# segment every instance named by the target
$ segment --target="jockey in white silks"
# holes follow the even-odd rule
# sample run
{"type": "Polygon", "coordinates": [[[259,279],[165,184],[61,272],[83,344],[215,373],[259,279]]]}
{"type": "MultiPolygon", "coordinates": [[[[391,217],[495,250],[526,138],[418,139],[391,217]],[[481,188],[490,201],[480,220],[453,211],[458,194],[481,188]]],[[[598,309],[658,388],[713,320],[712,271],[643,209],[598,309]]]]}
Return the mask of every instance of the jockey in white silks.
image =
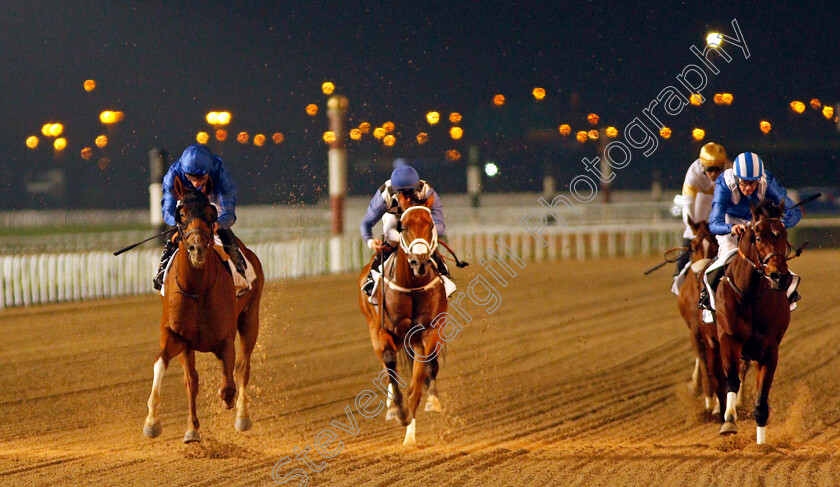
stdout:
{"type": "MultiPolygon", "coordinates": [[[[686,174],[682,190],[682,218],[685,224],[685,230],[683,234],[683,247],[688,248],[695,235],[688,223],[689,218],[696,223],[704,220],[708,221],[715,187],[715,182],[720,173],[731,166],[723,146],[713,142],[709,142],[702,147],[698,158],[690,166],[686,174]]],[[[676,262],[676,268],[674,274],[675,280],[679,276],[690,259],[690,251],[684,251],[676,262]]]]}
{"type": "MultiPolygon", "coordinates": [[[[415,169],[407,165],[399,165],[392,173],[391,178],[382,185],[374,195],[360,224],[361,235],[368,247],[376,252],[371,265],[371,270],[361,288],[370,297],[376,285],[373,274],[399,245],[400,237],[397,227],[401,212],[397,198],[398,193],[410,193],[413,200],[424,202],[430,197],[434,197],[430,210],[437,234],[443,236],[445,229],[443,210],[440,198],[431,186],[421,179],[415,169]],[[381,220],[383,224],[383,231],[387,245],[382,241],[373,237],[373,226],[381,220]]],[[[435,251],[432,256],[446,288],[447,298],[455,291],[455,285],[449,276],[449,271],[439,252],[435,251]]]]}
{"type": "MultiPolygon", "coordinates": [[[[731,169],[727,169],[717,179],[710,217],[710,231],[718,237],[719,249],[717,259],[706,271],[698,305],[704,312],[704,320],[709,323],[712,305],[710,298],[723,274],[725,262],[737,251],[737,241],[735,237],[746,233],[746,225],[753,218],[749,206],[756,205],[761,199],[768,198],[778,204],[785,200],[785,212],[781,222],[787,228],[792,228],[801,220],[802,212],[787,196],[786,190],[778,183],[770,172],[765,170],[762,159],[755,153],[746,152],[737,156],[731,169]]],[[[789,294],[792,310],[800,296],[794,289],[798,282],[797,276],[789,294]]]]}

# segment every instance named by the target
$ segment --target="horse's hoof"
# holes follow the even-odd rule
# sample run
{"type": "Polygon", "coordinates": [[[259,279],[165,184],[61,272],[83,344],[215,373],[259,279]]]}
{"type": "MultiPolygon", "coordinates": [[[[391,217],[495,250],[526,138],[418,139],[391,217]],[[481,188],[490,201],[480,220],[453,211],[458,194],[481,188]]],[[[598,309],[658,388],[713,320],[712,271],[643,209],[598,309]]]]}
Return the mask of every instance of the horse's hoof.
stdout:
{"type": "Polygon", "coordinates": [[[438,413],[442,412],[442,408],[441,404],[439,400],[436,396],[429,396],[426,403],[425,407],[425,411],[438,412],[438,413]]]}
{"type": "Polygon", "coordinates": [[[200,442],[201,438],[199,432],[195,430],[189,430],[191,431],[187,431],[183,439],[183,443],[187,444],[195,442],[200,442]]]}
{"type": "Polygon", "coordinates": [[[247,431],[251,429],[252,425],[251,419],[247,417],[241,418],[237,417],[235,421],[235,430],[242,432],[247,431]]]}
{"type": "Polygon", "coordinates": [[[395,419],[397,415],[397,410],[395,409],[388,409],[386,413],[386,421],[389,421],[395,419]]]}
{"type": "Polygon", "coordinates": [[[403,443],[403,446],[411,447],[416,446],[415,431],[416,433],[416,423],[414,419],[409,423],[407,423],[406,436],[403,443]]]}
{"type": "Polygon", "coordinates": [[[156,423],[150,426],[145,424],[143,430],[144,435],[148,438],[155,438],[161,435],[162,431],[162,425],[160,421],[157,421],[156,423]]]}
{"type": "Polygon", "coordinates": [[[729,435],[737,433],[737,427],[734,421],[725,421],[722,425],[719,432],[720,435],[729,435]]]}

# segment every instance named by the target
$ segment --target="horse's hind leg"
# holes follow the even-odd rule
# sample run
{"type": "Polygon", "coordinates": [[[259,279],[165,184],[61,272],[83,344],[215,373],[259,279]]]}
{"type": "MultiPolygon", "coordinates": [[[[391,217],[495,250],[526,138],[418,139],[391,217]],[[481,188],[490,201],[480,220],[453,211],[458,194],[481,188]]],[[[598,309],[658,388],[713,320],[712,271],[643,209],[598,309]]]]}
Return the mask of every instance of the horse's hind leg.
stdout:
{"type": "Polygon", "coordinates": [[[160,390],[163,376],[171,358],[181,353],[183,346],[181,342],[177,340],[168,332],[168,328],[164,328],[162,332],[161,341],[161,350],[158,354],[154,364],[154,375],[152,388],[148,403],[148,408],[149,412],[145,421],[143,431],[145,436],[149,438],[156,438],[161,434],[162,430],[161,422],[158,416],[160,405],[160,390]]]}
{"type": "Polygon", "coordinates": [[[425,407],[425,411],[442,412],[442,407],[437,394],[436,379],[439,369],[439,364],[436,356],[425,363],[426,381],[428,386],[427,395],[427,401],[425,407]]]}
{"type": "Polygon", "coordinates": [[[754,414],[757,426],[756,438],[757,444],[765,444],[765,430],[769,416],[769,393],[774,376],[778,358],[778,348],[776,347],[768,351],[763,359],[759,364],[756,371],[757,390],[754,414]]]}
{"type": "Polygon", "coordinates": [[[236,389],[233,377],[233,373],[235,358],[234,338],[224,340],[218,355],[220,360],[223,374],[221,387],[218,392],[219,396],[222,400],[226,409],[232,409],[235,405],[235,400],[236,389]]]}
{"type": "Polygon", "coordinates": [[[199,427],[199,421],[197,417],[196,406],[196,399],[199,385],[198,374],[195,368],[195,351],[188,349],[178,356],[184,370],[184,380],[188,396],[189,410],[189,414],[187,428],[183,441],[185,443],[200,442],[201,438],[198,431],[199,427]]]}
{"type": "Polygon", "coordinates": [[[257,312],[245,313],[239,317],[239,333],[240,339],[234,374],[238,393],[236,404],[237,411],[235,425],[236,431],[248,431],[252,425],[248,410],[249,398],[246,390],[250,376],[250,366],[251,356],[256,343],[259,327],[259,321],[257,312]]]}

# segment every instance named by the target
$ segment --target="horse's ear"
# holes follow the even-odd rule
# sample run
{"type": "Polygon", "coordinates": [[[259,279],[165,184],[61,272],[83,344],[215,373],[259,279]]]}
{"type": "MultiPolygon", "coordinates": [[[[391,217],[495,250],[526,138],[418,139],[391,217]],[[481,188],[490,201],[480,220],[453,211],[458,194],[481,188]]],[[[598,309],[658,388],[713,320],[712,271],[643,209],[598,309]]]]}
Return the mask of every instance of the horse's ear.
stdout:
{"type": "Polygon", "coordinates": [[[752,215],[752,221],[757,222],[760,218],[761,213],[758,209],[754,204],[750,203],[750,211],[752,215]]]}
{"type": "Polygon", "coordinates": [[[212,178],[208,176],[207,180],[203,186],[202,186],[201,190],[204,194],[209,196],[212,192],[213,188],[213,180],[212,178]]]}
{"type": "Polygon", "coordinates": [[[178,176],[174,177],[174,190],[177,200],[181,200],[186,192],[186,189],[178,176]]]}
{"type": "Polygon", "coordinates": [[[430,195],[426,200],[424,204],[424,205],[430,209],[432,208],[435,198],[434,194],[430,194],[430,195]]]}
{"type": "Polygon", "coordinates": [[[782,199],[779,204],[778,206],[780,214],[783,215],[784,215],[785,211],[786,201],[785,199],[782,199]]]}

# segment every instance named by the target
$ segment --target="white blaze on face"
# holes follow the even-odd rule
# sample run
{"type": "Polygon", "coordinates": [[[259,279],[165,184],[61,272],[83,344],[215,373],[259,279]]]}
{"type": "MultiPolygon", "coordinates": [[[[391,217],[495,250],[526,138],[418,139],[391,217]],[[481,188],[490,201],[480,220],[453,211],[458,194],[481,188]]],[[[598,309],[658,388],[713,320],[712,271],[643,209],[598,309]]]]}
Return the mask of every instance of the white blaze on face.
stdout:
{"type": "Polygon", "coordinates": [[[416,243],[412,245],[411,249],[411,253],[415,255],[421,255],[428,254],[429,252],[429,247],[424,243],[416,243]]]}

